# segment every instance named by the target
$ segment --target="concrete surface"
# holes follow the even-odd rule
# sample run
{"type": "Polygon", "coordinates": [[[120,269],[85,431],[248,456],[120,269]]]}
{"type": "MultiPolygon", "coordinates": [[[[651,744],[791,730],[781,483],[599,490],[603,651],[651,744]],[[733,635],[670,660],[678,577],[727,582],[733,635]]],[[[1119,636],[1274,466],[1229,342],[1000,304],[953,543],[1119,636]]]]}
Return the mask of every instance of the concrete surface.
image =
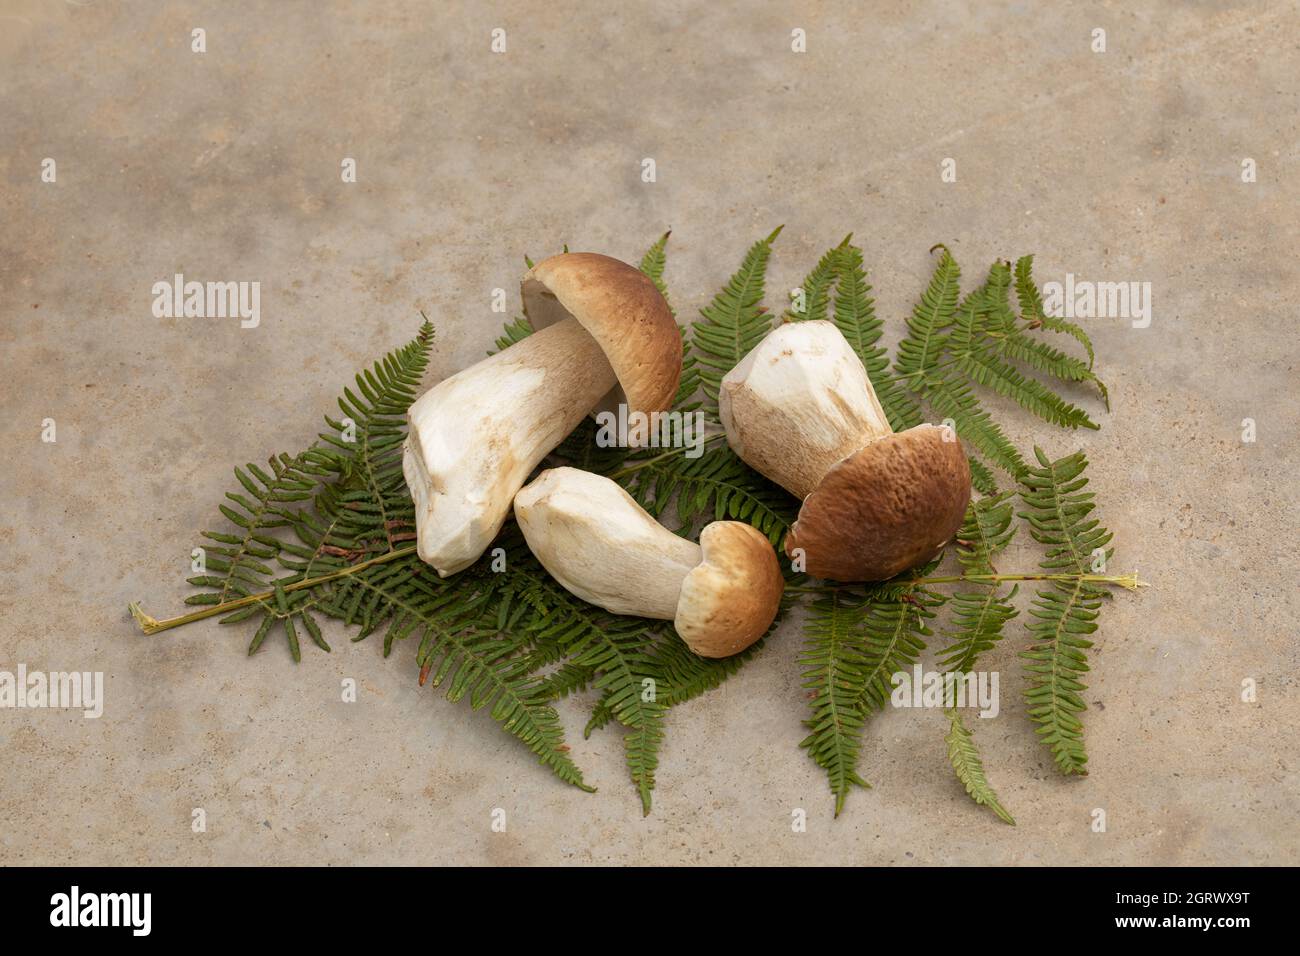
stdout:
{"type": "MultiPolygon", "coordinates": [[[[5,461],[0,481],[0,669],[103,670],[108,702],[99,721],[59,711],[0,710],[0,863],[257,863],[1300,864],[1296,573],[1298,88],[1300,19],[1293,3],[1028,4],[642,4],[611,11],[571,4],[64,3],[0,2],[0,327],[5,461]],[[854,794],[837,822],[824,776],[797,747],[805,712],[793,626],[726,688],[672,713],[653,815],[643,821],[613,730],[581,740],[582,709],[563,705],[575,757],[601,792],[588,796],[557,783],[489,720],[417,688],[411,643],[384,662],[377,640],[354,646],[333,629],[334,654],[308,650],[295,668],[281,642],[249,661],[246,634],[207,623],[145,639],[124,611],[133,598],[159,616],[180,610],[189,550],[231,481],[229,466],[304,445],[347,376],[413,334],[421,308],[438,324],[438,376],[481,357],[499,327],[490,290],[514,287],[523,260],[568,245],[632,258],[671,225],[669,281],[678,312],[690,318],[730,273],[749,242],[782,223],[767,299],[775,309],[820,253],[852,229],[863,245],[891,342],[929,274],[931,243],[948,241],[972,280],[996,257],[1036,251],[1038,279],[1149,280],[1155,320],[1144,330],[1118,317],[1088,321],[1114,404],[1101,432],[1068,435],[1003,408],[1014,440],[1059,454],[1086,447],[1103,520],[1116,532],[1117,567],[1138,570],[1154,587],[1106,607],[1087,698],[1091,777],[1060,780],[1025,720],[1015,649],[1025,638],[1018,623],[992,663],[1003,671],[1003,716],[974,724],[992,780],[1020,822],[1013,830],[967,802],[945,764],[939,713],[895,710],[871,722],[860,769],[876,788],[854,794]],[[192,279],[261,281],[261,327],[242,331],[236,319],[155,319],[150,286],[179,272],[192,279]],[[341,678],[360,683],[359,703],[338,702],[341,678]],[[357,159],[358,183],[340,182],[342,158],[357,159]],[[207,53],[190,52],[191,28],[206,29],[207,53]],[[808,53],[790,52],[794,27],[807,30],[808,53]],[[808,832],[791,832],[792,809],[808,810],[808,832]],[[1107,53],[1090,51],[1092,28],[1107,30],[1107,53]],[[658,182],[640,181],[642,158],[656,159],[658,182]],[[940,162],[957,160],[957,182],[940,183],[940,162]],[[507,53],[489,51],[495,27],[507,30],[507,53]],[[1257,161],[1258,182],[1240,181],[1244,157],[1257,161]],[[56,420],[57,443],[40,441],[43,419],[56,420]],[[57,182],[40,181],[45,157],[57,160],[57,182]],[[192,809],[206,810],[207,832],[191,832],[192,809]],[[1257,702],[1240,701],[1244,679],[1258,682],[1257,702]],[[1241,441],[1242,419],[1255,419],[1258,441],[1241,441]],[[507,832],[490,829],[496,807],[507,811],[507,832]]],[[[1020,544],[1003,565],[1028,570],[1037,550],[1020,544]]]]}

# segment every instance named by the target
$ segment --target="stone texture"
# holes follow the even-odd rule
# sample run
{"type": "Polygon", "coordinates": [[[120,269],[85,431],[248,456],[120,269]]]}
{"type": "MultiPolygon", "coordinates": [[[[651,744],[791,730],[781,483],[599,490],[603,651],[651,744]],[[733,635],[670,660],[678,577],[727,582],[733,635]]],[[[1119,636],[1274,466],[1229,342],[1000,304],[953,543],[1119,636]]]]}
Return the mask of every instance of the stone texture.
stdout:
{"type": "MultiPolygon", "coordinates": [[[[103,670],[109,699],[100,721],[59,712],[0,710],[0,863],[1151,863],[1300,864],[1296,590],[1297,321],[1297,11],[1292,3],[1082,4],[1051,12],[1029,3],[809,6],[664,3],[579,12],[566,4],[51,3],[0,2],[0,333],[5,461],[0,483],[0,668],[103,670]],[[355,645],[332,627],[333,654],[308,649],[296,668],[280,642],[249,661],[246,634],[207,623],[145,639],[124,611],[133,598],[160,616],[181,607],[189,549],[231,481],[229,466],[302,446],[351,372],[411,336],[423,308],[439,327],[433,373],[443,376],[483,356],[500,324],[490,290],[506,287],[515,313],[521,261],[569,246],[632,258],[672,226],[668,279],[679,315],[689,319],[734,268],[747,245],[782,222],[767,300],[776,309],[821,252],[851,230],[863,245],[891,345],[929,273],[931,243],[948,242],[974,282],[994,258],[1036,251],[1038,278],[1151,281],[1155,319],[1147,330],[1115,318],[1089,322],[1113,402],[1100,433],[1063,434],[993,402],[1021,447],[1088,451],[1102,518],[1116,533],[1117,564],[1154,585],[1106,607],[1087,695],[1091,777],[1060,780],[1023,716],[1017,627],[991,662],[1003,670],[1002,717],[971,723],[1016,829],[971,806],[945,766],[940,714],[897,709],[871,721],[860,769],[873,783],[834,821],[824,776],[798,748],[805,709],[793,626],[725,688],[672,712],[653,816],[643,820],[612,729],[581,739],[582,711],[563,705],[575,757],[601,792],[588,796],[557,783],[489,720],[417,688],[411,643],[384,662],[378,640],[355,645]],[[261,327],[242,331],[235,320],[154,319],[150,287],[179,271],[191,278],[262,282],[261,327]],[[360,702],[339,702],[341,678],[358,680],[360,702]],[[206,28],[208,53],[190,53],[190,28],[206,28]],[[508,53],[489,53],[492,28],[508,30],[508,53]],[[808,30],[808,53],[790,53],[791,28],[808,30]],[[340,160],[357,159],[359,182],[340,183],[340,160]],[[1088,50],[1093,27],[1109,31],[1105,55],[1088,50]],[[1258,703],[1239,702],[1242,679],[1258,680],[1258,703]],[[1240,182],[1242,157],[1258,161],[1258,183],[1240,182]],[[958,182],[939,183],[943,158],[958,160],[958,182]],[[658,183],[640,182],[641,158],[657,160],[658,183]],[[58,183],[40,182],[42,158],[57,159],[58,183]],[[808,833],[791,833],[791,810],[808,810],[808,833]],[[207,809],[207,833],[190,832],[193,807],[207,809]],[[57,420],[57,444],[38,440],[45,417],[57,420]],[[1090,832],[1093,808],[1108,812],[1108,832],[1090,832]],[[1242,419],[1257,421],[1258,442],[1240,441],[1242,419]],[[489,828],[495,807],[507,811],[506,833],[489,828]]],[[[1030,567],[1037,551],[1020,541],[1003,569],[1030,567]]]]}

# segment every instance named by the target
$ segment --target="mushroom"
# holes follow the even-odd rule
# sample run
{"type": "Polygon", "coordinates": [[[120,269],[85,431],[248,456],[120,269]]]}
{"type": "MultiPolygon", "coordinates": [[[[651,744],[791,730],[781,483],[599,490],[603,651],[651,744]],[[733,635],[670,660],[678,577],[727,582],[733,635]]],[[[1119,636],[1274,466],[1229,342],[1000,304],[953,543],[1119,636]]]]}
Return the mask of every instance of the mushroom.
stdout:
{"type": "Polygon", "coordinates": [[[970,496],[969,463],[952,429],[925,424],[895,434],[875,394],[865,368],[836,326],[830,321],[799,321],[778,326],[722,378],[718,410],[731,448],[748,464],[802,500],[802,508],[783,545],[789,557],[801,548],[806,572],[816,577],[846,581],[882,581],[935,556],[960,528],[970,496]]]}
{"type": "Polygon", "coordinates": [[[442,381],[410,406],[408,435],[403,450],[403,473],[415,503],[418,556],[445,577],[476,561],[500,531],[514,497],[534,468],[593,410],[627,404],[630,412],[656,413],[670,407],[681,374],[681,336],[668,305],[649,277],[619,260],[593,253],[566,253],[538,262],[520,282],[525,314],[536,331],[518,343],[442,381]]]}
{"type": "Polygon", "coordinates": [[[673,621],[676,631],[695,654],[710,658],[728,657],[750,646],[766,632],[777,612],[784,585],[775,552],[766,537],[745,522],[717,521],[704,527],[698,545],[671,532],[645,511],[624,489],[610,479],[570,467],[547,469],[515,496],[514,515],[535,557],[564,588],[583,600],[614,613],[673,621]]]}

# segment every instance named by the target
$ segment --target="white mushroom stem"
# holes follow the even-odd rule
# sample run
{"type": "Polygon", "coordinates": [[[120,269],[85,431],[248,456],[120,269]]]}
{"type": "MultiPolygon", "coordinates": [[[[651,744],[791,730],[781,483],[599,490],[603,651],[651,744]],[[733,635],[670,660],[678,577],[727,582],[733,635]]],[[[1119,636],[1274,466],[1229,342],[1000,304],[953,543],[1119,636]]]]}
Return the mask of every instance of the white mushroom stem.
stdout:
{"type": "Polygon", "coordinates": [[[536,332],[516,344],[439,383],[410,407],[408,437],[404,448],[403,471],[415,503],[418,556],[445,577],[474,563],[500,531],[517,491],[546,454],[553,450],[616,384],[616,376],[599,343],[571,317],[536,332]]]}
{"type": "Polygon", "coordinates": [[[703,560],[702,547],[665,529],[616,483],[600,476],[570,468],[549,469],[517,494],[514,513],[533,553],[560,584],[581,599],[615,613],[665,620],[675,619],[684,580],[703,560]]]}
{"type": "Polygon", "coordinates": [[[802,500],[812,492],[832,467],[874,441],[893,432],[878,400],[861,361],[835,325],[828,321],[801,321],[779,325],[723,378],[719,398],[720,417],[732,449],[751,466],[802,500]]]}

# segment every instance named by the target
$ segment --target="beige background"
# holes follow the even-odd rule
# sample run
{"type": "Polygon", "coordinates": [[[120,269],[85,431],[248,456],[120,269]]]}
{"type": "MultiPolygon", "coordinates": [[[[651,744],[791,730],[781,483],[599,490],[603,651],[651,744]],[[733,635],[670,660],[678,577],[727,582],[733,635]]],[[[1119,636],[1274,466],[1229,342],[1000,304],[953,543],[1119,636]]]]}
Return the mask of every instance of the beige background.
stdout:
{"type": "MultiPolygon", "coordinates": [[[[1297,293],[1300,16],[1292,3],[1031,4],[619,4],[421,4],[6,2],[0,2],[0,330],[5,460],[0,483],[0,668],[103,670],[109,699],[100,721],[59,712],[0,710],[0,863],[86,863],[1300,863],[1296,589],[1297,293]],[[575,757],[601,792],[588,796],[557,783],[488,719],[416,687],[413,643],[383,661],[377,639],[290,661],[281,641],[250,662],[242,653],[249,636],[206,624],[144,639],[124,611],[133,598],[160,616],[180,610],[189,551],[231,481],[229,466],[305,445],[347,376],[412,335],[423,308],[439,327],[433,372],[442,376],[480,358],[499,327],[490,289],[514,287],[524,254],[543,255],[563,244],[633,258],[671,225],[669,283],[678,312],[690,318],[734,269],[748,243],[783,222],[767,298],[775,309],[824,249],[852,230],[863,244],[891,345],[930,271],[929,245],[948,241],[972,280],[996,257],[1036,252],[1038,278],[1151,281],[1156,319],[1142,331],[1117,318],[1089,322],[1114,405],[1100,433],[1065,434],[998,405],[1019,445],[1089,451],[1103,521],[1116,532],[1117,564],[1155,585],[1106,609],[1087,694],[1091,777],[1060,780],[1023,716],[1019,622],[991,663],[1003,669],[1003,716],[973,723],[993,781],[1021,824],[1013,830],[967,802],[945,764],[939,713],[895,710],[871,721],[860,768],[876,789],[855,793],[837,822],[824,776],[797,747],[805,710],[792,625],[724,689],[672,712],[653,816],[643,821],[614,730],[581,740],[582,709],[562,704],[575,757]],[[262,327],[242,332],[236,320],[154,319],[150,285],[179,271],[191,278],[262,282],[262,327]],[[352,676],[363,690],[357,705],[339,703],[339,680],[352,676]],[[358,159],[359,183],[340,183],[342,157],[358,159]],[[508,53],[489,53],[491,28],[508,30],[508,53]],[[808,30],[808,53],[790,53],[791,28],[808,30]],[[1108,30],[1108,53],[1089,51],[1092,28],[1108,30]],[[57,184],[39,181],[42,158],[58,160],[57,184]],[[1239,702],[1242,679],[1258,680],[1258,703],[1239,702]],[[191,808],[207,809],[208,833],[191,833],[191,808]],[[1258,183],[1240,182],[1242,157],[1258,161],[1258,183]],[[207,29],[207,54],[189,52],[194,26],[207,29]],[[939,183],[943,158],[958,160],[958,182],[939,183]],[[38,440],[44,417],[57,420],[58,444],[38,440]],[[645,156],[657,159],[659,182],[639,181],[645,156]],[[489,831],[492,808],[508,811],[507,833],[489,831]],[[808,833],[790,832],[795,807],[808,809],[808,833]],[[1108,812],[1108,832],[1090,832],[1093,808],[1108,812]],[[1258,442],[1240,442],[1244,417],[1257,421],[1258,442]]],[[[1015,546],[1003,565],[1028,570],[1037,549],[1015,546]]]]}

